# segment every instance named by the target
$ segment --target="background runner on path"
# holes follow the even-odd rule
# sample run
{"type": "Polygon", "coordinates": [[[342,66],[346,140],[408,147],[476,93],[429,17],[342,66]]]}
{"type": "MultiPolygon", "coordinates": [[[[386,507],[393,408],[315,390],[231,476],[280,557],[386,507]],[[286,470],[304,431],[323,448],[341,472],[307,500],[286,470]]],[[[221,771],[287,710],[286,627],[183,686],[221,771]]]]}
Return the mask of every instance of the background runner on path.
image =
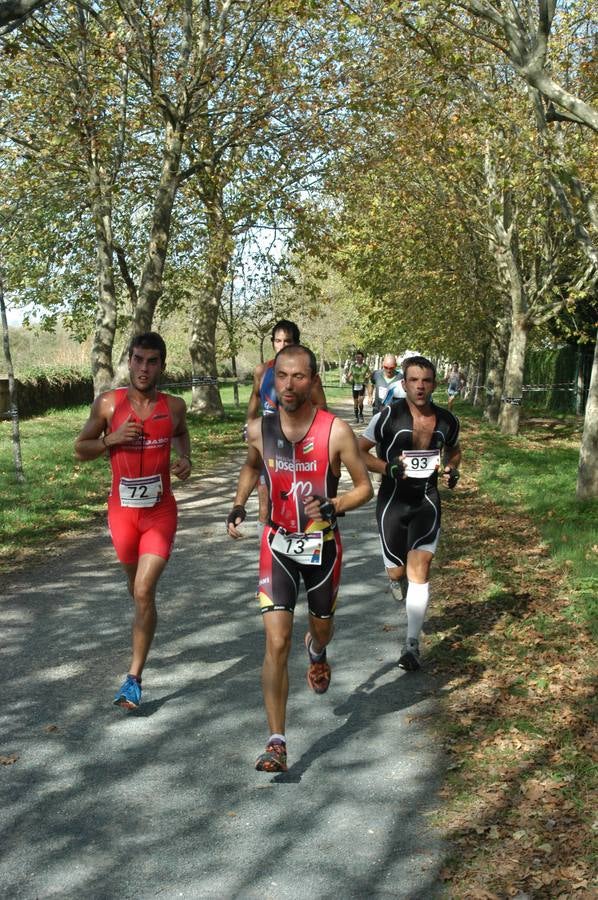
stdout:
{"type": "MultiPolygon", "coordinates": [[[[277,412],[278,402],[274,382],[274,357],[266,362],[260,364],[254,369],[252,389],[248,403],[247,414],[247,423],[244,430],[245,440],[249,422],[259,418],[260,414],[267,415],[277,412]]],[[[273,349],[275,355],[286,346],[300,344],[300,332],[298,326],[292,321],[282,319],[273,326],[271,334],[271,341],[273,349]]],[[[265,525],[268,521],[268,494],[264,478],[260,477],[257,488],[258,496],[259,522],[265,525]]],[[[320,377],[317,375],[313,382],[311,398],[313,405],[323,410],[327,409],[326,399],[320,377]]]]}
{"type": "Polygon", "coordinates": [[[396,357],[392,354],[386,354],[383,359],[382,364],[382,368],[373,372],[371,376],[372,389],[372,410],[374,414],[382,409],[383,406],[389,403],[394,399],[398,399],[405,396],[405,392],[402,385],[403,373],[401,369],[397,369],[397,362],[396,357]]]}
{"type": "Polygon", "coordinates": [[[364,361],[364,355],[362,351],[356,351],[354,361],[347,372],[347,380],[352,386],[352,391],[355,419],[356,424],[364,421],[363,410],[365,392],[367,389],[370,399],[372,390],[371,381],[371,373],[369,367],[364,361]]]}

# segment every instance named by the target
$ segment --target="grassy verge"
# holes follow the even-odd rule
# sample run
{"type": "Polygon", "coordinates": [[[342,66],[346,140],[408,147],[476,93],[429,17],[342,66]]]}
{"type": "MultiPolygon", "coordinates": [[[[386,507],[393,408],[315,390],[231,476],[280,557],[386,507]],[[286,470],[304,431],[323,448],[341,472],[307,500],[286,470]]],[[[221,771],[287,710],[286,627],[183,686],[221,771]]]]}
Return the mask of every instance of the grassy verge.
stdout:
{"type": "MultiPolygon", "coordinates": [[[[0,421],[0,574],[5,574],[23,565],[42,550],[58,549],[66,536],[81,533],[103,519],[110,482],[109,466],[105,458],[86,463],[76,463],[73,454],[74,439],[88,416],[88,406],[50,411],[45,414],[20,422],[21,444],[25,483],[20,485],[15,481],[12,448],[12,423],[6,420],[0,421]]],[[[238,452],[240,460],[245,452],[241,436],[250,389],[245,386],[240,388],[240,406],[234,405],[231,385],[220,390],[225,412],[224,419],[189,415],[189,424],[194,462],[194,477],[198,477],[229,452],[238,452]]],[[[347,395],[349,389],[326,386],[327,397],[332,401],[337,397],[347,395]]],[[[191,392],[182,392],[181,396],[190,404],[191,392]]]]}
{"type": "Polygon", "coordinates": [[[444,804],[440,823],[452,837],[453,852],[443,873],[451,898],[590,898],[596,859],[596,736],[592,713],[596,617],[596,565],[598,550],[596,503],[578,503],[574,496],[580,426],[571,419],[529,419],[517,438],[502,436],[469,411],[464,423],[465,474],[458,491],[446,498],[443,546],[433,584],[433,613],[426,626],[428,658],[440,681],[441,717],[436,726],[449,754],[449,770],[443,793],[444,804]]]}

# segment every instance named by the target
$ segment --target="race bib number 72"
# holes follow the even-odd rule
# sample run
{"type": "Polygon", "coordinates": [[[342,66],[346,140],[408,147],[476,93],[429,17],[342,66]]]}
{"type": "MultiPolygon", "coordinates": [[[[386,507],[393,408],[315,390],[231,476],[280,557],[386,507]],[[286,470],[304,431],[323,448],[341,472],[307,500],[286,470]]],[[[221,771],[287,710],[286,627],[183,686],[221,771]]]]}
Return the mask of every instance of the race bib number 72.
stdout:
{"type": "Polygon", "coordinates": [[[162,483],[161,474],[137,478],[129,478],[121,477],[119,484],[119,493],[121,506],[126,507],[131,507],[142,508],[155,506],[160,500],[162,493],[162,483]]]}
{"type": "Polygon", "coordinates": [[[404,459],[405,469],[405,474],[411,478],[428,478],[435,472],[436,467],[440,465],[440,450],[415,450],[411,451],[403,451],[402,455],[404,459]]]}

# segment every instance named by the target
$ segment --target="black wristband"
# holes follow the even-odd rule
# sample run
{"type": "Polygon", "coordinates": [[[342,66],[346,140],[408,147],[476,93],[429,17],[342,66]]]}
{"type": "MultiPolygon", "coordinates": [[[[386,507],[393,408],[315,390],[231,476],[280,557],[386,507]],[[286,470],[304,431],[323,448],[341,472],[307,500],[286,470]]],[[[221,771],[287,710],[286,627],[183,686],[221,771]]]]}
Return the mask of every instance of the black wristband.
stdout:
{"type": "Polygon", "coordinates": [[[245,508],[241,505],[237,505],[233,507],[226,520],[227,525],[232,524],[233,526],[237,524],[237,519],[240,519],[242,523],[246,517],[246,512],[245,508]]]}
{"type": "Polygon", "coordinates": [[[336,518],[336,513],[334,505],[330,499],[326,498],[321,498],[319,505],[320,515],[325,519],[331,521],[336,518]]]}
{"type": "Polygon", "coordinates": [[[453,467],[449,467],[448,480],[448,487],[452,489],[455,487],[460,478],[460,473],[458,469],[453,467]]]}

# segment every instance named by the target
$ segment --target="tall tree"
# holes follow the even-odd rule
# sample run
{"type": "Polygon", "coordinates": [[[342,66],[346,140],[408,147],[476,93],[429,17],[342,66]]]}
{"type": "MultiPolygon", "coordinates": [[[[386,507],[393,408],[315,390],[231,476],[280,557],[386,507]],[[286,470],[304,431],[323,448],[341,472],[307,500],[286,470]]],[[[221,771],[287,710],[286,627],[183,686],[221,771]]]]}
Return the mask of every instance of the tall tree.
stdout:
{"type": "MultiPolygon", "coordinates": [[[[482,0],[449,0],[447,6],[468,12],[472,17],[483,20],[492,27],[487,31],[462,22],[459,17],[451,14],[442,18],[453,27],[460,28],[473,38],[483,42],[503,53],[519,76],[561,110],[559,117],[584,125],[598,132],[598,109],[564,86],[555,78],[549,57],[550,41],[558,5],[556,0],[511,0],[500,4],[482,0]]],[[[591,22],[592,16],[589,7],[585,13],[586,21],[591,22]]]]}

